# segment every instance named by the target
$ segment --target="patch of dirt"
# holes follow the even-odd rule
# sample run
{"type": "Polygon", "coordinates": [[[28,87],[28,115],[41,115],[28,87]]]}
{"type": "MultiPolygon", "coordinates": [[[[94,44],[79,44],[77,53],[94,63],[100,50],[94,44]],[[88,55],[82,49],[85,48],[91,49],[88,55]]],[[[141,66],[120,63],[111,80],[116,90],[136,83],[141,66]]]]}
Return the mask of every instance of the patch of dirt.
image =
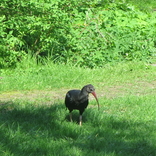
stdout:
{"type": "Polygon", "coordinates": [[[58,90],[46,91],[43,90],[39,91],[41,90],[26,91],[22,91],[8,92],[0,94],[0,102],[5,101],[14,101],[19,99],[31,101],[33,102],[34,101],[42,101],[42,99],[46,100],[47,101],[55,101],[61,99],[63,99],[65,95],[62,93],[66,92],[63,88],[62,90],[58,90]]]}
{"type": "MultiPolygon", "coordinates": [[[[107,98],[112,99],[110,98],[122,97],[128,95],[138,95],[136,96],[151,94],[151,95],[155,95],[156,93],[156,81],[148,82],[141,81],[137,82],[134,82],[134,84],[129,84],[129,83],[121,85],[122,86],[111,86],[95,87],[97,88],[96,91],[98,98],[104,97],[107,98]]],[[[22,91],[7,92],[0,94],[0,104],[4,104],[2,103],[9,101],[22,100],[33,101],[31,102],[37,101],[45,103],[53,103],[56,101],[60,100],[64,100],[66,92],[71,89],[58,89],[56,90],[52,90],[50,91],[46,90],[22,91]]],[[[90,95],[89,97],[91,101],[92,99],[93,101],[94,97],[90,95]]]]}

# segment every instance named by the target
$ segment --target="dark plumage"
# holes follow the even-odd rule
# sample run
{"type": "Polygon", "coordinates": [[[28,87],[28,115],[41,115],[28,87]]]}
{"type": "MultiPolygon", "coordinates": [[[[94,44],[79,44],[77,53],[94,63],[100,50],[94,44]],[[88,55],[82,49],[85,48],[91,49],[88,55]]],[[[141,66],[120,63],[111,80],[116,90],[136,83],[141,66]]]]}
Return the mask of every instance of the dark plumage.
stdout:
{"type": "Polygon", "coordinates": [[[82,115],[85,109],[87,108],[89,100],[88,101],[89,92],[90,94],[91,92],[96,99],[98,104],[98,108],[99,106],[98,99],[97,99],[94,86],[90,84],[85,86],[80,90],[71,90],[67,92],[65,99],[65,104],[68,109],[70,113],[70,119],[72,122],[72,114],[71,112],[75,109],[79,110],[80,116],[80,123],[79,123],[81,126],[82,122],[82,115]]]}

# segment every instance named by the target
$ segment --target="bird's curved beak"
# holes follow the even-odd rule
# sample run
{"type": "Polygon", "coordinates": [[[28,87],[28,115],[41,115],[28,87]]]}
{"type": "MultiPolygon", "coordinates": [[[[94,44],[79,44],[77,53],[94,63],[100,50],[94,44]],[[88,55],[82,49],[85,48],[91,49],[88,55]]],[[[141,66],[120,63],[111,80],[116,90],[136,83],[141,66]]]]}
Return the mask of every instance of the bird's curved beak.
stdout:
{"type": "Polygon", "coordinates": [[[91,93],[95,98],[97,102],[98,106],[98,110],[99,110],[99,106],[100,108],[99,103],[95,92],[91,92],[91,93]]]}

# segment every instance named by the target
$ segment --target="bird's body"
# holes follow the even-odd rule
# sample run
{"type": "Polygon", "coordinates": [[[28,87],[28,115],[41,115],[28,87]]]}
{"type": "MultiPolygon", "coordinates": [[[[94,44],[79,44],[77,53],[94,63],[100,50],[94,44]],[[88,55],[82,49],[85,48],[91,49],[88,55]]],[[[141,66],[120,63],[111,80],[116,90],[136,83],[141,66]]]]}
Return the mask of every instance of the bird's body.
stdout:
{"type": "MultiPolygon", "coordinates": [[[[83,96],[81,92],[81,90],[72,90],[68,91],[68,93],[66,94],[65,103],[66,106],[69,110],[71,112],[75,109],[76,109],[83,113],[84,109],[88,106],[88,100],[89,102],[88,97],[88,95],[83,96]]],[[[80,114],[82,115],[81,112],[80,114]]]]}
{"type": "Polygon", "coordinates": [[[89,102],[88,97],[89,97],[89,93],[92,93],[96,99],[97,101],[98,102],[97,98],[96,97],[96,95],[94,91],[95,91],[94,87],[90,84],[85,86],[80,90],[71,90],[67,92],[65,99],[65,104],[68,109],[70,113],[70,119],[72,122],[72,115],[71,113],[74,109],[79,110],[80,116],[80,126],[82,123],[82,115],[84,111],[87,107],[89,102]]]}

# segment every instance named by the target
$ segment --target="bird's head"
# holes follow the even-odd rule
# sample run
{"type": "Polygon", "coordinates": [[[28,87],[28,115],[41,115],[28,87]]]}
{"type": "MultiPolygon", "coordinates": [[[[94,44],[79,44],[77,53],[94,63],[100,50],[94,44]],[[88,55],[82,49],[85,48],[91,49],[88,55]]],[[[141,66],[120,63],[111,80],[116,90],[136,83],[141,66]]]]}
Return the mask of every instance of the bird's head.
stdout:
{"type": "Polygon", "coordinates": [[[98,110],[99,108],[99,104],[96,94],[94,86],[90,84],[87,85],[82,88],[82,90],[86,90],[84,91],[88,92],[88,95],[90,93],[94,96],[96,100],[98,105],[98,110]]]}
{"type": "Polygon", "coordinates": [[[85,90],[89,93],[95,92],[95,89],[93,85],[89,84],[89,85],[84,86],[85,90]]]}

